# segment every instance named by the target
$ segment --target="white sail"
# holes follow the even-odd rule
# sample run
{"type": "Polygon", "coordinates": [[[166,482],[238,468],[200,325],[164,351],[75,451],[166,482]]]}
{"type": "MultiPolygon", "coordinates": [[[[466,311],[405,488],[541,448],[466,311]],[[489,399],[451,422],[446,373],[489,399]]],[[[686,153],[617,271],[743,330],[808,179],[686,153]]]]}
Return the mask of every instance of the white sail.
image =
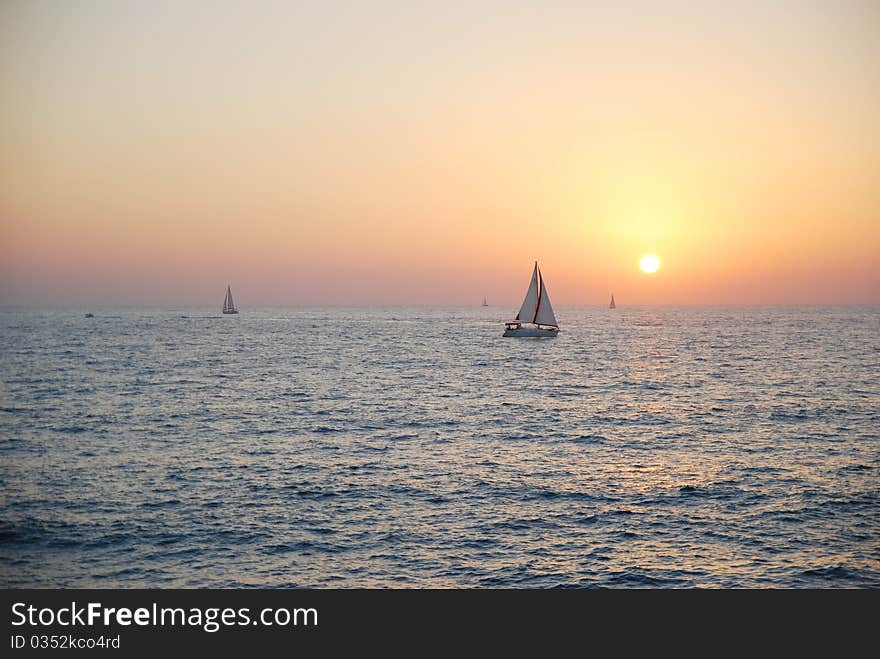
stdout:
{"type": "Polygon", "coordinates": [[[536,261],[529,287],[522,305],[516,319],[505,323],[504,337],[519,337],[552,338],[557,336],[559,329],[546,287],[536,261]]]}
{"type": "Polygon", "coordinates": [[[533,322],[542,325],[558,326],[555,316],[543,279],[538,271],[540,284],[537,309],[535,313],[533,322]]]}
{"type": "Polygon", "coordinates": [[[538,280],[538,267],[536,261],[530,284],[522,305],[516,319],[528,323],[533,322],[537,312],[539,291],[538,280]]]}
{"type": "Polygon", "coordinates": [[[227,292],[224,304],[223,312],[231,312],[235,310],[234,302],[231,293],[231,288],[229,285],[227,288],[227,292]]]}

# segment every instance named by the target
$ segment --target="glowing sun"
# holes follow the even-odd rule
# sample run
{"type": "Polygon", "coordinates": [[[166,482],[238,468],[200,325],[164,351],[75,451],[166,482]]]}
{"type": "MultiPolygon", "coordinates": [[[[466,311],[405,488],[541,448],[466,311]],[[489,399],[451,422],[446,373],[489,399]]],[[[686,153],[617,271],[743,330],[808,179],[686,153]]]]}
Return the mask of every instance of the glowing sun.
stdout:
{"type": "Polygon", "coordinates": [[[660,260],[655,254],[646,254],[641,259],[639,263],[640,269],[645,273],[652,274],[658,271],[661,265],[660,260]]]}

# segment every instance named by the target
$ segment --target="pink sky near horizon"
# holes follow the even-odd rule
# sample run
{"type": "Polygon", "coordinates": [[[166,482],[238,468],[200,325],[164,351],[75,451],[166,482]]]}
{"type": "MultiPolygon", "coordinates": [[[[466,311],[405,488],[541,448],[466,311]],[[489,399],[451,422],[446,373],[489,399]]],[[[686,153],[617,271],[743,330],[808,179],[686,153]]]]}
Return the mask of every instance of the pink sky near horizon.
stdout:
{"type": "Polygon", "coordinates": [[[327,3],[311,6],[277,2],[229,3],[36,2],[0,5],[0,304],[220,304],[228,282],[241,306],[280,304],[480,304],[519,305],[537,258],[554,304],[605,304],[613,291],[619,304],[880,304],[880,8],[872,2],[781,2],[772,7],[639,2],[592,8],[576,3],[327,3]],[[637,263],[644,253],[658,253],[663,265],[655,275],[642,274],[637,263]]]}

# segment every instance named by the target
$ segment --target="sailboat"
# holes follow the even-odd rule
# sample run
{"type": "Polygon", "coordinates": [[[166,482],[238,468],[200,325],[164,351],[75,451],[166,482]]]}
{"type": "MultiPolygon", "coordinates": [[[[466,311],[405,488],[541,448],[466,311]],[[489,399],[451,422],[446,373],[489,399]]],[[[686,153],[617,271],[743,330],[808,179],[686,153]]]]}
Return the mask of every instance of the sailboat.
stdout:
{"type": "Polygon", "coordinates": [[[482,304],[483,307],[487,307],[488,305],[486,297],[484,297],[482,304]]]}
{"type": "Polygon", "coordinates": [[[515,320],[505,323],[504,337],[556,337],[558,333],[558,324],[540,271],[536,261],[532,276],[524,301],[515,320]]]}
{"type": "Polygon", "coordinates": [[[612,293],[611,299],[610,306],[609,304],[609,309],[616,309],[616,305],[615,303],[614,296],[612,293]]]}
{"type": "Polygon", "coordinates": [[[223,308],[223,314],[238,314],[239,312],[236,308],[234,304],[231,292],[230,286],[228,286],[223,308]]]}

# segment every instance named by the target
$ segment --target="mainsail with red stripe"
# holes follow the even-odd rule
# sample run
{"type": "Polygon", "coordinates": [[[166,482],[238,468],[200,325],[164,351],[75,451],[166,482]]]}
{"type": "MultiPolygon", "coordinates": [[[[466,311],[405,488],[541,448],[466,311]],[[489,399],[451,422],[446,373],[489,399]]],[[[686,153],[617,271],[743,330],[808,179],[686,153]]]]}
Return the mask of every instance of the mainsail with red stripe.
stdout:
{"type": "Polygon", "coordinates": [[[538,302],[533,322],[539,325],[557,326],[557,322],[543,278],[538,270],[539,287],[538,302]]]}
{"type": "Polygon", "coordinates": [[[522,322],[552,326],[558,326],[541,272],[536,261],[530,284],[516,319],[522,322]]]}

